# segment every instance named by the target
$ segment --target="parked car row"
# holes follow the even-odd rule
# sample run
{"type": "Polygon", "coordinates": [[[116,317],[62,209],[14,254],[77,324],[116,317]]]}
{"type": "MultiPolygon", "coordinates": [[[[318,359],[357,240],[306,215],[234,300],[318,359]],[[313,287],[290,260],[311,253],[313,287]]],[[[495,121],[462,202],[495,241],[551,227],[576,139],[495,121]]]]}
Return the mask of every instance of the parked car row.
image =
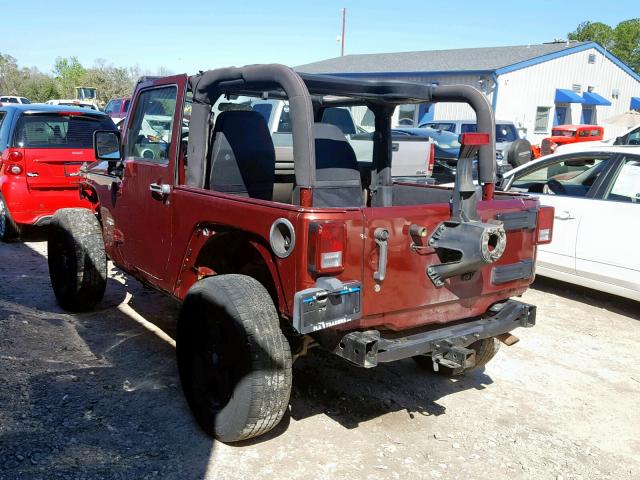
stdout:
{"type": "MultiPolygon", "coordinates": [[[[57,105],[86,108],[98,111],[103,111],[112,118],[116,125],[125,118],[129,108],[130,97],[112,98],[106,105],[104,109],[101,109],[97,102],[95,95],[95,89],[90,89],[86,87],[77,87],[76,92],[82,98],[68,99],[51,99],[45,102],[47,105],[57,105]]],[[[0,96],[0,105],[5,104],[33,104],[28,98],[17,96],[0,96]]]]}
{"type": "MultiPolygon", "coordinates": [[[[510,165],[513,167],[521,165],[530,159],[530,156],[524,156],[516,155],[509,159],[510,148],[513,143],[523,139],[520,138],[516,125],[512,121],[496,120],[495,136],[496,148],[496,160],[499,165],[510,165]]],[[[460,135],[464,133],[472,133],[477,131],[477,125],[476,120],[446,120],[441,121],[432,121],[420,123],[417,127],[422,128],[426,127],[441,131],[444,131],[460,135]]]]}
{"type": "Polygon", "coordinates": [[[0,104],[3,103],[24,104],[30,104],[31,102],[30,100],[24,97],[16,96],[0,96],[0,104]]]}

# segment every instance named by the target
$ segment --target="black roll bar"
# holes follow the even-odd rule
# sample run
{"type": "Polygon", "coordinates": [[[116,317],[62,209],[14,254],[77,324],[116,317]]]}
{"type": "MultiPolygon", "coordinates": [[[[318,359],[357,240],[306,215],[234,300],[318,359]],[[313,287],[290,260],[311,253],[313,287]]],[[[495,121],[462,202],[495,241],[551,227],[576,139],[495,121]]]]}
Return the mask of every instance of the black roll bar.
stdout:
{"type": "Polygon", "coordinates": [[[477,124],[477,132],[489,133],[489,144],[481,146],[479,150],[478,175],[478,181],[483,184],[494,184],[496,176],[495,131],[495,123],[493,110],[486,97],[479,91],[473,87],[466,85],[449,85],[445,86],[433,86],[431,93],[433,102],[448,102],[467,103],[473,108],[476,114],[477,124]]]}
{"type": "MultiPolygon", "coordinates": [[[[430,86],[411,82],[360,80],[324,75],[297,74],[293,69],[280,64],[269,64],[224,68],[202,72],[189,78],[189,82],[193,95],[192,120],[190,124],[189,159],[206,158],[208,143],[210,112],[211,106],[219,96],[227,91],[241,91],[245,90],[262,91],[284,90],[288,101],[291,115],[296,184],[300,187],[313,187],[315,183],[315,157],[313,125],[314,121],[311,91],[315,94],[356,97],[366,102],[393,105],[422,102],[450,102],[467,103],[476,111],[478,131],[489,133],[490,143],[479,148],[478,180],[484,184],[494,184],[496,171],[495,160],[495,127],[493,112],[487,99],[476,89],[467,85],[430,86]]],[[[194,185],[204,182],[204,163],[191,161],[187,167],[187,184],[194,185]]],[[[380,177],[382,185],[391,184],[390,171],[387,167],[380,177]]]]}

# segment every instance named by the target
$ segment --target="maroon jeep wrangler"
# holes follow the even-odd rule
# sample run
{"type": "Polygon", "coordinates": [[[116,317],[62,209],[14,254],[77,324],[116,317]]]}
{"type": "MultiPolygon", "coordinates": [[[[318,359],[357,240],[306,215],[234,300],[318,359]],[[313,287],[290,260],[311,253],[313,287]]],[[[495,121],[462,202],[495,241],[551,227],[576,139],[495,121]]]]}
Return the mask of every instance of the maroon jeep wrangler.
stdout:
{"type": "Polygon", "coordinates": [[[521,295],[533,280],[537,245],[551,242],[553,211],[527,195],[495,193],[494,117],[486,98],[469,86],[432,86],[392,81],[362,81],[326,76],[300,75],[283,65],[257,65],[140,81],[136,88],[123,132],[96,132],[94,138],[96,162],[83,169],[80,191],[96,208],[59,210],[53,219],[48,240],[50,278],[60,306],[75,311],[93,308],[102,299],[107,277],[107,259],[142,282],[183,301],[177,325],[177,362],[186,399],[203,429],[223,441],[233,442],[263,434],[279,423],[288,405],[292,379],[292,360],[319,346],[363,368],[410,357],[427,370],[454,375],[485,364],[496,352],[500,340],[509,345],[517,340],[508,332],[535,324],[535,307],[509,298],[521,295]],[[391,117],[397,105],[440,101],[467,102],[477,111],[478,133],[464,135],[454,190],[391,180],[391,117]],[[319,121],[325,108],[367,106],[375,116],[372,166],[365,172],[339,128],[319,121]],[[271,134],[261,113],[246,102],[224,109],[225,102],[243,97],[288,101],[291,130],[288,142],[271,134]],[[477,155],[479,187],[472,180],[473,160],[477,155]]]}

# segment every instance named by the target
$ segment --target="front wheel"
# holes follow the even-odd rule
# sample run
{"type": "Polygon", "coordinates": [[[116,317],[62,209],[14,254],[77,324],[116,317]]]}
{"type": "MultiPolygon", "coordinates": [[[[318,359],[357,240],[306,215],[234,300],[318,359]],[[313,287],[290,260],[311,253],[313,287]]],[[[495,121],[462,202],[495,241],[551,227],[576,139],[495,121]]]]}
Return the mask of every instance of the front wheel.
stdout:
{"type": "Polygon", "coordinates": [[[101,228],[96,216],[89,209],[75,208],[59,209],[53,217],[49,226],[48,237],[48,260],[50,279],[57,301],[64,309],[72,311],[83,311],[91,309],[102,300],[106,286],[107,270],[107,263],[101,228]]]}
{"type": "Polygon", "coordinates": [[[180,378],[187,401],[197,421],[206,432],[224,442],[234,442],[265,434],[280,422],[288,406],[292,381],[290,346],[279,325],[279,318],[272,300],[265,288],[253,278],[242,275],[231,274],[205,278],[192,286],[184,300],[178,322],[176,348],[180,378]]]}
{"type": "Polygon", "coordinates": [[[500,347],[500,341],[494,337],[479,340],[466,347],[475,351],[476,362],[474,366],[464,369],[453,369],[440,365],[438,367],[438,371],[434,370],[433,361],[430,355],[422,355],[413,357],[414,361],[421,367],[426,370],[446,376],[452,376],[461,375],[485,365],[496,355],[500,347]]]}

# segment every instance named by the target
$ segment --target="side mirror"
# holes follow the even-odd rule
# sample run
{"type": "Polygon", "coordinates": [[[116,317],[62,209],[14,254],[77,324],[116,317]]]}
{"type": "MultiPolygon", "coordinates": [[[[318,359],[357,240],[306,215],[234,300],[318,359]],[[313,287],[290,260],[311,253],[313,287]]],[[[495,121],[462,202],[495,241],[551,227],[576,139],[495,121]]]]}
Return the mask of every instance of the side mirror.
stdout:
{"type": "Polygon", "coordinates": [[[121,141],[120,132],[114,131],[95,131],[93,140],[95,157],[100,160],[115,161],[119,161],[121,158],[121,141]]]}

